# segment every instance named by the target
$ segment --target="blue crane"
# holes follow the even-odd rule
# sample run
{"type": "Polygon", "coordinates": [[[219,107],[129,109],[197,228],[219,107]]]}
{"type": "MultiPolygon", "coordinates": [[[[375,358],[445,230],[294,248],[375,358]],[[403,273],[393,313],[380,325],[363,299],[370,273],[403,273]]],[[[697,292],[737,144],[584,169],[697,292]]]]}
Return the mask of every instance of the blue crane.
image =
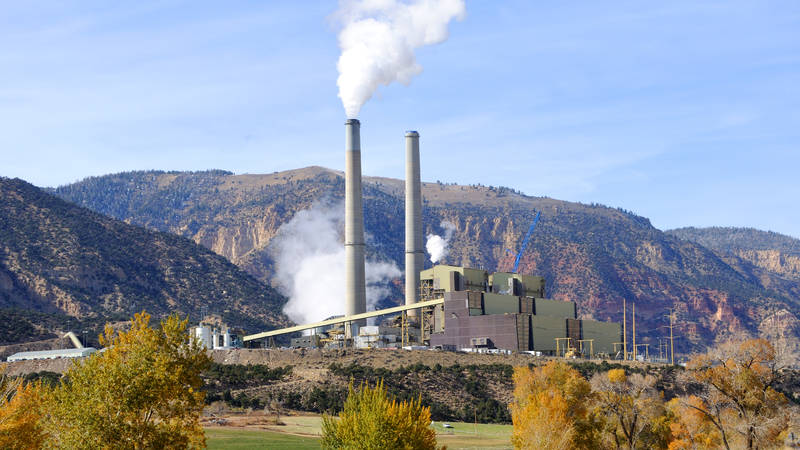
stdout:
{"type": "Polygon", "coordinates": [[[525,237],[523,241],[522,246],[520,250],[516,255],[516,257],[512,273],[517,273],[520,262],[521,257],[523,253],[528,245],[531,236],[539,220],[541,211],[537,211],[533,221],[529,228],[525,237]]]}

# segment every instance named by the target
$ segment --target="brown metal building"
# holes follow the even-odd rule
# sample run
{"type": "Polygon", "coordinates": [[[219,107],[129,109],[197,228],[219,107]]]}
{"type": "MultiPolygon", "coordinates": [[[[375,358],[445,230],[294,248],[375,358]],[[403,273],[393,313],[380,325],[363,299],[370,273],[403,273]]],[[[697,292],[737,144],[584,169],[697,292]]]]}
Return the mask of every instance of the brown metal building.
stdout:
{"type": "MultiPolygon", "coordinates": [[[[496,273],[489,275],[486,271],[453,266],[439,265],[420,273],[421,297],[424,301],[442,297],[445,303],[434,310],[430,346],[448,349],[472,349],[481,348],[520,351],[539,351],[545,354],[556,353],[556,338],[571,338],[570,346],[577,347],[580,340],[592,339],[590,347],[594,353],[614,354],[613,343],[621,341],[621,328],[619,324],[577,320],[575,303],[542,298],[545,290],[544,278],[508,273],[496,273]],[[583,335],[583,322],[590,322],[591,338],[583,335]]],[[[566,341],[561,343],[561,348],[565,347],[566,341]]]]}

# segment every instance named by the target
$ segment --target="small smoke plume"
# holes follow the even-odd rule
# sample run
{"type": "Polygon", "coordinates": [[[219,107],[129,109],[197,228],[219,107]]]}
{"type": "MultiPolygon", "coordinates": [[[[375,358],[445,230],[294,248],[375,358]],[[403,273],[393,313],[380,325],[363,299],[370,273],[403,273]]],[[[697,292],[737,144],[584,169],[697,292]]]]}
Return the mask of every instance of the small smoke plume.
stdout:
{"type": "Polygon", "coordinates": [[[342,25],[338,37],[341,53],[337,66],[339,73],[337,83],[347,118],[355,118],[366,101],[370,99],[381,84],[387,86],[396,81],[408,85],[413,77],[422,72],[422,68],[415,59],[414,50],[420,47],[444,42],[448,37],[448,24],[454,18],[460,20],[465,16],[465,5],[463,0],[414,0],[407,2],[396,0],[340,0],[339,10],[332,16],[342,25]]]}
{"type": "MultiPolygon", "coordinates": [[[[344,314],[345,280],[345,252],[342,237],[344,205],[340,202],[334,205],[316,204],[311,209],[298,212],[290,221],[281,226],[270,244],[270,251],[275,262],[274,281],[279,291],[289,298],[283,312],[296,323],[309,323],[319,321],[331,316],[344,314]]],[[[374,309],[375,304],[389,294],[388,282],[401,276],[401,272],[394,263],[367,261],[365,268],[367,303],[368,310],[374,309]]]]}
{"type": "Polygon", "coordinates": [[[426,249],[430,256],[431,263],[436,263],[440,261],[449,254],[449,243],[456,229],[455,225],[447,221],[442,221],[440,225],[444,230],[444,236],[432,234],[427,234],[426,249]]]}

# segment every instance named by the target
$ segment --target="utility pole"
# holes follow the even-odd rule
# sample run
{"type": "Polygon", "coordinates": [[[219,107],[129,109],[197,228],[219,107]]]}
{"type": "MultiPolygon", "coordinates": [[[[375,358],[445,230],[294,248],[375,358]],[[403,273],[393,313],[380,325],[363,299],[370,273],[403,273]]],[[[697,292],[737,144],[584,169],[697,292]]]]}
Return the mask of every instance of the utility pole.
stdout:
{"type": "Polygon", "coordinates": [[[633,348],[633,360],[636,361],[637,359],[636,337],[635,318],[635,302],[636,301],[632,302],[632,322],[633,330],[632,328],[633,348]]]}
{"type": "Polygon", "coordinates": [[[673,333],[674,319],[674,309],[670,309],[670,314],[666,315],[670,320],[669,324],[670,334],[669,341],[670,339],[670,364],[674,366],[674,337],[673,333]]]}
{"type": "Polygon", "coordinates": [[[626,300],[627,299],[623,298],[623,360],[628,360],[627,345],[627,334],[626,327],[627,323],[626,316],[626,300]]]}

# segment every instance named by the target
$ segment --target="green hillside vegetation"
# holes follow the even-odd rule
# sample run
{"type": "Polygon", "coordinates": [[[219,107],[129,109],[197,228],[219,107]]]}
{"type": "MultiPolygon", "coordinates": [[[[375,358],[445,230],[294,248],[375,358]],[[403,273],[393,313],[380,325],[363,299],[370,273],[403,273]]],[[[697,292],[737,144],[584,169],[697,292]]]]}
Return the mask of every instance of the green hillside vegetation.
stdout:
{"type": "MultiPolygon", "coordinates": [[[[509,188],[477,185],[465,186],[438,182],[423,184],[423,226],[426,233],[443,233],[440,223],[446,220],[457,227],[445,263],[484,268],[490,271],[512,269],[513,257],[505,249],[516,251],[534,216],[534,209],[542,212],[542,218],[521,261],[520,272],[545,276],[549,297],[577,302],[580,317],[621,322],[623,299],[636,302],[638,342],[656,347],[659,337],[665,336],[666,312],[675,307],[682,324],[676,346],[678,352],[690,353],[729,336],[749,335],[783,339],[796,350],[800,341],[800,281],[760,267],[739,256],[729,256],[654,228],[647,219],[622,209],[527,196],[509,188]]],[[[53,190],[56,194],[70,201],[129,222],[184,236],[222,255],[264,282],[272,282],[273,257],[270,242],[280,227],[299,211],[312,207],[317,202],[339,202],[343,196],[343,178],[340,172],[316,167],[263,175],[235,175],[220,171],[198,172],[131,172],[92,178],[53,190]]],[[[373,257],[393,261],[402,268],[404,259],[403,180],[367,177],[364,184],[365,226],[370,237],[367,248],[373,257]]],[[[401,302],[399,289],[382,306],[401,302]]]]}
{"type": "Polygon", "coordinates": [[[0,178],[0,317],[7,318],[0,327],[0,338],[5,343],[50,337],[54,328],[69,329],[77,323],[69,317],[80,319],[78,326],[89,326],[94,330],[100,322],[130,316],[132,312],[146,309],[158,317],[177,311],[198,320],[202,309],[220,313],[230,324],[256,329],[272,328],[290,323],[280,311],[285,298],[225,259],[185,238],[169,233],[158,232],[119,221],[64,201],[21,180],[0,178]]]}
{"type": "MultiPolygon", "coordinates": [[[[292,376],[292,366],[270,368],[264,365],[214,365],[204,375],[207,404],[223,401],[230,407],[259,409],[272,408],[277,404],[286,409],[319,413],[335,413],[342,410],[350,380],[357,386],[363,383],[374,384],[382,380],[388,393],[399,400],[422,399],[424,405],[430,407],[432,419],[438,421],[456,421],[488,423],[512,423],[508,406],[513,388],[513,367],[508,364],[462,364],[447,365],[418,363],[393,369],[353,363],[345,365],[334,362],[327,367],[323,383],[298,387],[298,378],[292,376]]],[[[627,373],[653,376],[657,381],[657,388],[669,399],[680,393],[675,391],[675,378],[683,370],[670,366],[637,367],[605,362],[584,362],[568,364],[586,378],[614,369],[622,369],[627,373]]],[[[794,395],[793,379],[788,378],[782,384],[789,397],[794,395]]]]}

